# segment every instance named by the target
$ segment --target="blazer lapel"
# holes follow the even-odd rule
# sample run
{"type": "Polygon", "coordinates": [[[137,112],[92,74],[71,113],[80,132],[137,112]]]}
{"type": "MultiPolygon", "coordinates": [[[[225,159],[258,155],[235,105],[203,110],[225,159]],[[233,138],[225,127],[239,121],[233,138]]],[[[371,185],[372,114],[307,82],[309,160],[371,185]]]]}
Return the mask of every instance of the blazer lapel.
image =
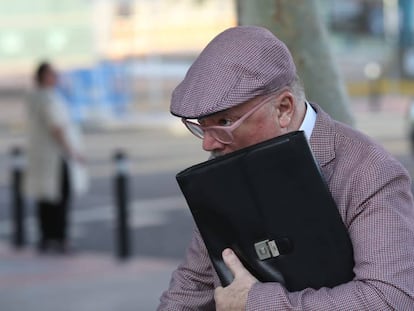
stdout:
{"type": "Polygon", "coordinates": [[[328,183],[332,175],[333,171],[332,165],[328,165],[335,159],[335,136],[334,123],[333,119],[318,106],[318,105],[311,103],[312,107],[314,108],[317,113],[316,121],[310,139],[310,145],[316,159],[320,166],[322,173],[328,183]]]}

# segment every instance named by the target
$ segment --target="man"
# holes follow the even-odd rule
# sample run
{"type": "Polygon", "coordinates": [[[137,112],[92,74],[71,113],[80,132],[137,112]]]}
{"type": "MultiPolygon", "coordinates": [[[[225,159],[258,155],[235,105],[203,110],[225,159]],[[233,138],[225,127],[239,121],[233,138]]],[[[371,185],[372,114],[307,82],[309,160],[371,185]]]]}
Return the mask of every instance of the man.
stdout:
{"type": "Polygon", "coordinates": [[[57,73],[51,64],[44,62],[37,67],[35,74],[36,87],[28,98],[28,144],[27,148],[28,156],[28,163],[25,187],[27,194],[35,200],[36,204],[40,237],[38,243],[38,249],[42,251],[54,249],[60,252],[67,252],[67,216],[70,198],[71,194],[78,194],[86,189],[86,177],[79,129],[70,119],[68,110],[56,90],[58,79],[57,73]]]}
{"type": "Polygon", "coordinates": [[[221,287],[199,232],[195,232],[184,261],[173,274],[169,289],[162,294],[159,310],[357,310],[414,310],[414,210],[410,178],[404,168],[382,148],[367,137],[351,128],[332,119],[316,104],[308,103],[296,74],[296,69],[289,51],[284,44],[266,29],[250,26],[229,28],[213,39],[196,60],[181,83],[172,93],[171,114],[181,117],[189,130],[203,141],[202,147],[216,157],[294,130],[304,130],[349,233],[354,248],[355,276],[352,281],[332,288],[308,289],[297,292],[289,292],[279,283],[260,283],[248,272],[230,249],[223,250],[223,260],[234,275],[234,281],[226,288],[221,287]]]}

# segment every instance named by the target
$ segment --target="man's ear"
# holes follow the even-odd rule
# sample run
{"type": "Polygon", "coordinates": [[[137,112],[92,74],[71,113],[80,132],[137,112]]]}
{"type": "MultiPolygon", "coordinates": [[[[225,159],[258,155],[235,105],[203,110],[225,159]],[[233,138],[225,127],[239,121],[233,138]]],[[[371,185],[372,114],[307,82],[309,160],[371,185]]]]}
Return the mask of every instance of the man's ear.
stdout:
{"type": "Polygon", "coordinates": [[[294,98],[292,94],[290,92],[286,91],[287,92],[282,93],[279,98],[278,109],[279,115],[278,113],[279,123],[282,128],[286,128],[290,125],[294,112],[295,107],[294,102],[294,98]]]}

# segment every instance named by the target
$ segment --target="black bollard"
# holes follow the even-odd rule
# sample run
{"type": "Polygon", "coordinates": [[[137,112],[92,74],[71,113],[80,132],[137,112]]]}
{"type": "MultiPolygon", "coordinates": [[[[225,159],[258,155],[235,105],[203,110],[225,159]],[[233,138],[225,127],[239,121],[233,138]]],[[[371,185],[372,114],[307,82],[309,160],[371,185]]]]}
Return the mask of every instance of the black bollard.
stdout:
{"type": "Polygon", "coordinates": [[[115,153],[114,158],[116,171],[115,174],[114,184],[116,208],[117,222],[116,230],[117,242],[117,257],[120,259],[127,259],[130,255],[130,242],[128,220],[128,213],[129,193],[128,188],[129,184],[128,171],[128,160],[124,152],[119,150],[115,153]]]}
{"type": "Polygon", "coordinates": [[[19,248],[23,247],[25,244],[24,215],[25,214],[24,201],[24,197],[22,191],[23,173],[25,164],[24,159],[23,150],[19,147],[13,147],[11,151],[11,207],[13,219],[13,224],[12,243],[14,247],[19,248]]]}

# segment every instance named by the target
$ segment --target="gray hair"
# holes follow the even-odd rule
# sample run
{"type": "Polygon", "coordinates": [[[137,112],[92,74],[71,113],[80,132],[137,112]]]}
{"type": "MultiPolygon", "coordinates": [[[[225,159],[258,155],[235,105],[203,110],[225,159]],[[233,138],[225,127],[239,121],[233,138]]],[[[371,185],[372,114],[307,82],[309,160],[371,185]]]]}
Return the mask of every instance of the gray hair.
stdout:
{"type": "Polygon", "coordinates": [[[302,82],[298,75],[295,75],[294,80],[284,87],[280,89],[278,88],[271,91],[267,94],[279,95],[282,92],[287,90],[291,92],[297,103],[302,103],[306,101],[306,97],[304,87],[302,82]]]}

